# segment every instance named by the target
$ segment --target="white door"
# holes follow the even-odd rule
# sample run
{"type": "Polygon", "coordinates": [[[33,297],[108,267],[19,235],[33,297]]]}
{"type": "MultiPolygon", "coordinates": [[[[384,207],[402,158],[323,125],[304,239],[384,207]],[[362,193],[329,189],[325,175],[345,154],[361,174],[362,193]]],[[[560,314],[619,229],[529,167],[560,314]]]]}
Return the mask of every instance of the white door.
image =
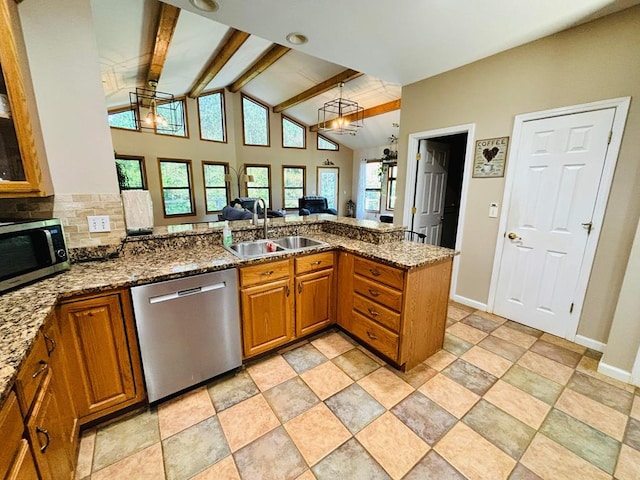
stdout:
{"type": "Polygon", "coordinates": [[[520,144],[514,165],[515,173],[506,226],[505,239],[499,271],[494,308],[496,314],[562,337],[567,335],[573,299],[581,267],[602,174],[615,112],[615,108],[599,110],[524,122],[520,144]]]}
{"type": "Polygon", "coordinates": [[[426,242],[435,246],[440,244],[442,231],[442,222],[444,214],[444,205],[447,181],[447,173],[449,166],[450,147],[446,144],[421,139],[419,146],[420,158],[418,162],[418,169],[416,183],[416,196],[414,220],[414,230],[427,235],[426,242]]]}

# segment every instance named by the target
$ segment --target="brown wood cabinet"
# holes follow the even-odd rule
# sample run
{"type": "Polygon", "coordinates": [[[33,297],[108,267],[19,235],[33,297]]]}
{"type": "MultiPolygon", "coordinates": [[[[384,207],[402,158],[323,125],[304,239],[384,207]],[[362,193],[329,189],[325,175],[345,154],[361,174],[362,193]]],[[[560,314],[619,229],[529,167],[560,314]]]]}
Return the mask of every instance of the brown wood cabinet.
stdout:
{"type": "Polygon", "coordinates": [[[64,348],[67,355],[67,366],[70,389],[75,405],[80,424],[92,421],[142,401],[145,397],[140,359],[129,290],[117,290],[106,294],[83,297],[63,302],[60,306],[58,312],[64,348]]]}
{"type": "Polygon", "coordinates": [[[409,370],[442,348],[443,344],[452,265],[452,258],[407,271],[342,251],[339,256],[339,289],[342,293],[338,301],[338,321],[339,325],[404,370],[409,370]]]}
{"type": "Polygon", "coordinates": [[[243,344],[243,352],[245,357],[249,357],[265,352],[290,341],[294,338],[293,314],[294,302],[292,292],[292,281],[290,260],[284,260],[244,267],[240,268],[240,292],[243,344]]]}
{"type": "Polygon", "coordinates": [[[2,448],[0,448],[0,478],[4,479],[29,480],[37,480],[38,478],[35,464],[27,440],[23,437],[24,429],[23,419],[15,393],[11,390],[0,412],[0,432],[2,432],[2,448]]]}
{"type": "Polygon", "coordinates": [[[0,0],[0,74],[0,141],[4,146],[0,155],[0,197],[42,196],[47,194],[45,184],[43,180],[35,141],[34,124],[37,120],[35,106],[31,110],[28,101],[30,89],[30,77],[18,11],[17,1],[12,0],[0,0]]]}
{"type": "Polygon", "coordinates": [[[296,322],[296,336],[300,337],[317,331],[335,322],[335,293],[334,252],[324,252],[295,258],[296,322]]]}
{"type": "MultiPolygon", "coordinates": [[[[75,411],[71,403],[65,376],[63,358],[55,340],[55,316],[50,316],[46,323],[47,334],[39,333],[34,342],[33,347],[18,375],[15,388],[31,449],[41,479],[67,479],[72,477],[75,463],[75,411]]],[[[24,465],[19,469],[28,472],[30,467],[24,465]]],[[[28,462],[28,456],[25,452],[22,457],[28,462]]]]}

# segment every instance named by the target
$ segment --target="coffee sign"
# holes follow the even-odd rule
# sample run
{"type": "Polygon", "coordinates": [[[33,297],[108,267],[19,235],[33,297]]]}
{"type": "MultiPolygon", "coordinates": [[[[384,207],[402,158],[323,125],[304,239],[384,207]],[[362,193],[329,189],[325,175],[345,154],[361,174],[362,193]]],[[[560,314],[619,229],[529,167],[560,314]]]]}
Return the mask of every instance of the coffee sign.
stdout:
{"type": "Polygon", "coordinates": [[[476,142],[473,171],[473,177],[484,178],[503,177],[504,173],[509,137],[502,137],[475,141],[476,142]]]}

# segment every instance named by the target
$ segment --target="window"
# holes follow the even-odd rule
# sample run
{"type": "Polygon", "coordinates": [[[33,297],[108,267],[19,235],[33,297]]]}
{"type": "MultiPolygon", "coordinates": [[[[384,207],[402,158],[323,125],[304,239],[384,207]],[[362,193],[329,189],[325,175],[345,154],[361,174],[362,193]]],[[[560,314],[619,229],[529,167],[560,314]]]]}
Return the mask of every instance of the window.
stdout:
{"type": "Polygon", "coordinates": [[[337,151],[339,150],[339,146],[338,144],[319,134],[317,136],[317,149],[320,150],[326,150],[337,151]]]}
{"type": "Polygon", "coordinates": [[[298,209],[298,199],[305,195],[305,186],[306,168],[298,166],[283,166],[283,201],[285,209],[298,209]]]}
{"type": "Polygon", "coordinates": [[[130,109],[108,112],[108,118],[109,126],[114,128],[118,128],[132,130],[138,130],[136,124],[135,119],[135,115],[134,111],[130,109]]]}
{"type": "Polygon", "coordinates": [[[386,201],[386,206],[387,210],[394,210],[395,206],[396,197],[397,175],[397,163],[392,163],[388,165],[387,172],[387,178],[386,201]]]}
{"type": "Polygon", "coordinates": [[[218,91],[207,94],[201,96],[197,98],[198,105],[200,132],[200,139],[219,142],[226,142],[226,132],[224,108],[224,98],[223,91],[218,91]]]}
{"type": "Polygon", "coordinates": [[[156,127],[156,133],[164,135],[167,135],[183,137],[187,137],[187,129],[184,98],[172,102],[164,103],[165,104],[158,103],[156,108],[158,113],[167,119],[170,124],[178,124],[181,126],[175,131],[171,126],[163,127],[160,125],[156,127]]]}
{"type": "Polygon", "coordinates": [[[138,189],[146,189],[146,183],[144,163],[144,157],[133,156],[117,155],[115,160],[118,180],[120,191],[138,189]]]}
{"type": "Polygon", "coordinates": [[[317,191],[319,196],[323,196],[327,198],[328,207],[338,209],[339,185],[339,167],[317,167],[317,191]]]}
{"type": "Polygon", "coordinates": [[[165,217],[187,215],[195,215],[195,206],[193,200],[192,187],[191,160],[165,159],[159,159],[160,176],[162,192],[162,198],[165,217]]]}
{"type": "Polygon", "coordinates": [[[306,148],[306,128],[300,124],[282,115],[282,146],[285,148],[298,148],[302,149],[306,148]]]}
{"type": "Polygon", "coordinates": [[[261,165],[245,165],[247,175],[252,175],[255,181],[247,183],[247,197],[260,198],[263,198],[268,208],[271,204],[271,198],[270,167],[261,165]]]}
{"type": "Polygon", "coordinates": [[[380,170],[382,165],[381,161],[368,161],[366,165],[365,178],[365,212],[380,212],[381,196],[381,185],[380,170]]]}
{"type": "Polygon", "coordinates": [[[215,213],[219,212],[230,202],[228,185],[224,176],[229,172],[228,164],[222,163],[203,161],[203,170],[205,194],[205,199],[206,213],[215,213]]]}
{"type": "Polygon", "coordinates": [[[242,112],[244,145],[269,146],[269,109],[264,105],[242,94],[242,112]]]}

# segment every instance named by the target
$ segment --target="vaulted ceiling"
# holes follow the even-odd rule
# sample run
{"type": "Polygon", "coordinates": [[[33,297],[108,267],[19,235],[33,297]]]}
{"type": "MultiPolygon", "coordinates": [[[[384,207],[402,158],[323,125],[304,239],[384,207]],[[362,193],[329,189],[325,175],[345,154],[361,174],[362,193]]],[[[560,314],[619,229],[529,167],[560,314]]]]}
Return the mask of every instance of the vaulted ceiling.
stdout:
{"type": "Polygon", "coordinates": [[[219,8],[216,12],[204,12],[194,7],[203,0],[167,0],[166,4],[153,0],[91,0],[107,108],[128,105],[130,91],[152,79],[158,79],[158,90],[176,95],[196,96],[199,92],[224,88],[249,94],[308,126],[316,125],[318,107],[338,96],[337,84],[342,77],[345,81],[344,96],[368,109],[364,128],[355,136],[336,136],[332,138],[353,149],[384,145],[390,135],[399,133],[393,124],[400,121],[401,86],[426,78],[615,11],[637,4],[640,0],[496,0],[480,2],[468,0],[327,0],[218,0],[219,8]],[[299,31],[310,39],[302,45],[288,44],[286,35],[299,31]]]}

